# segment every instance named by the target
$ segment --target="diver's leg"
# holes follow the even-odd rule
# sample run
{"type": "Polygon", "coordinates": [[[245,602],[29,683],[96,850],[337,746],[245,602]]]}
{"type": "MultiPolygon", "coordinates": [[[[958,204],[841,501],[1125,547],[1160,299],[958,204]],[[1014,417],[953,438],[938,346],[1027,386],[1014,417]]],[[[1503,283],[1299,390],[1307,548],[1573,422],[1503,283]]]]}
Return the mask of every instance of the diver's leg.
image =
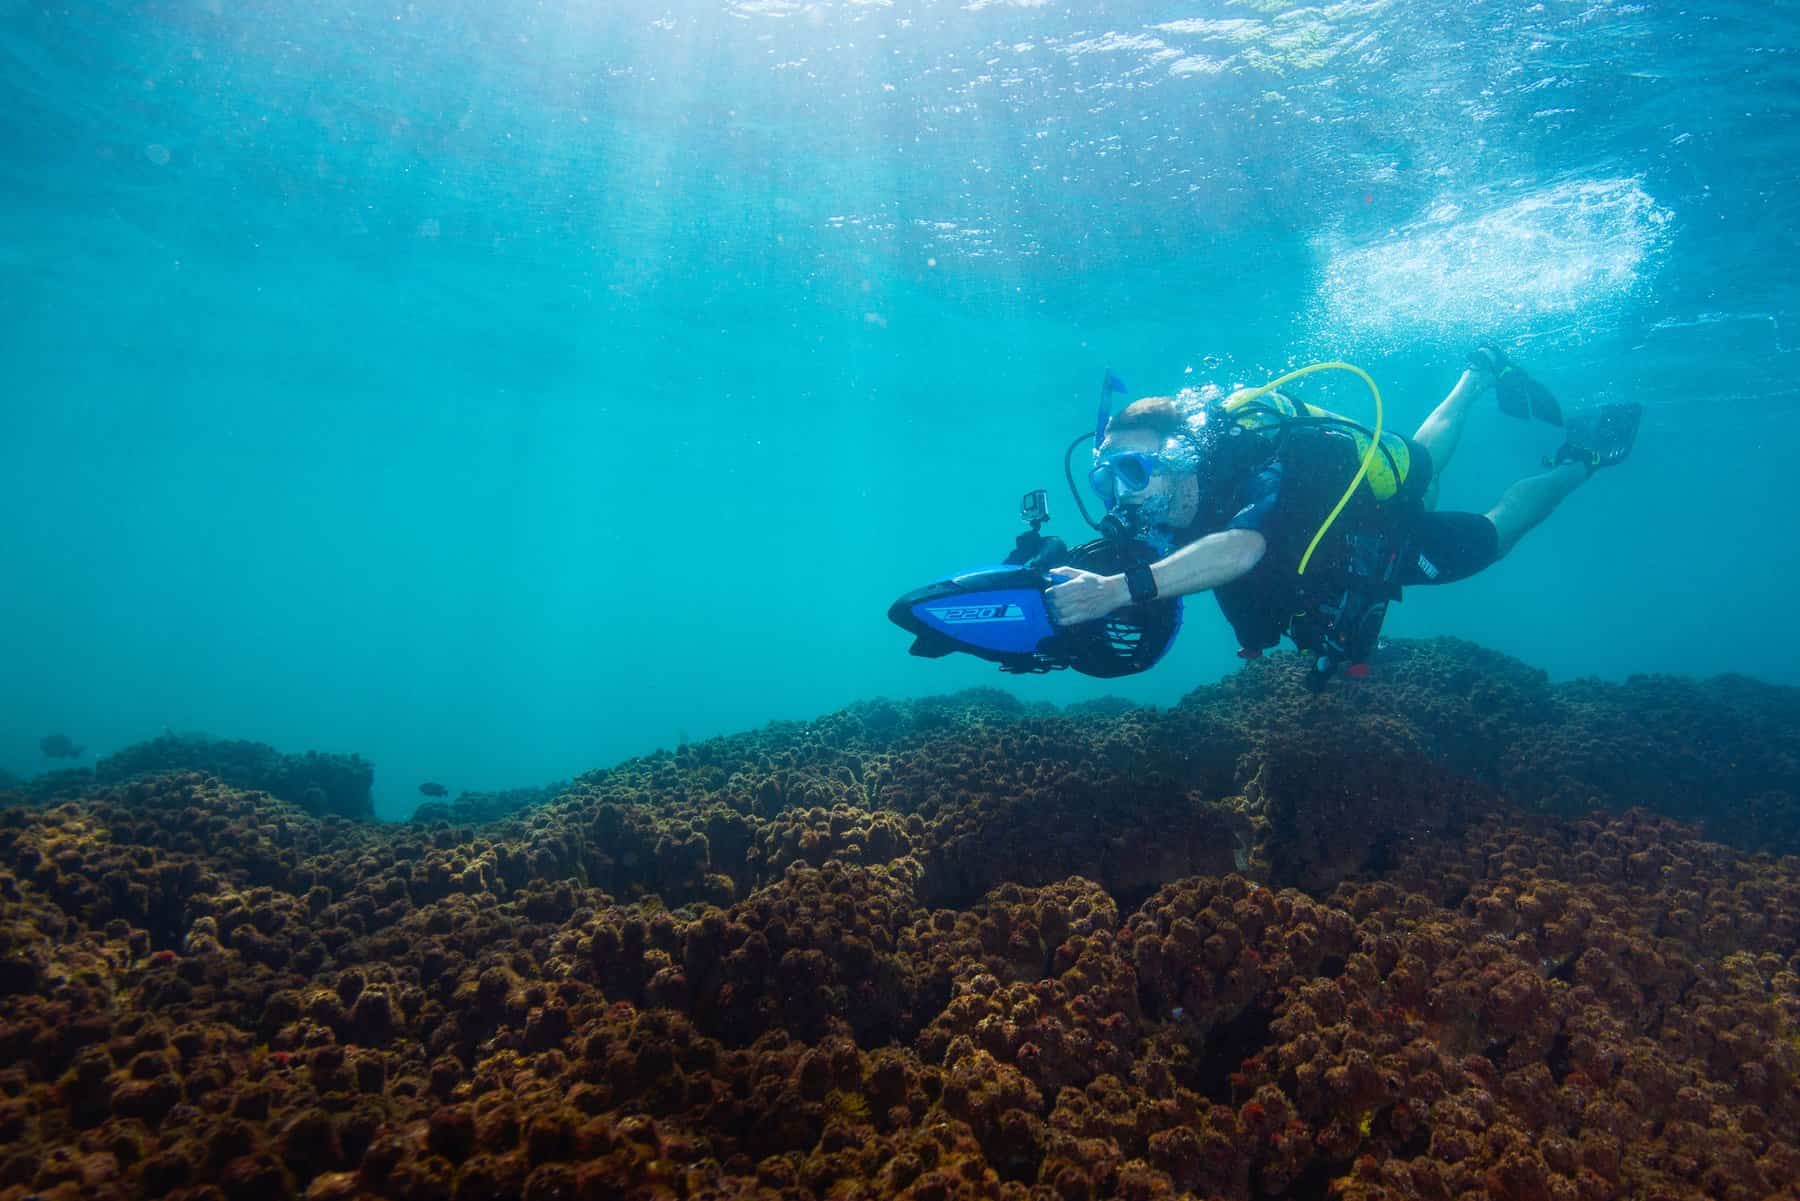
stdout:
{"type": "Polygon", "coordinates": [[[1447,467],[1458,445],[1466,419],[1474,401],[1489,391],[1493,384],[1493,377],[1488,372],[1469,369],[1464,371],[1454,388],[1421,425],[1413,436],[1413,441],[1425,446],[1431,455],[1434,471],[1431,496],[1435,498],[1436,479],[1447,467]]]}
{"type": "Polygon", "coordinates": [[[1493,523],[1499,536],[1499,551],[1502,556],[1508,553],[1524,535],[1550,515],[1560,503],[1590,477],[1590,468],[1583,463],[1565,462],[1543,473],[1522,479],[1510,487],[1487,516],[1493,523]]]}

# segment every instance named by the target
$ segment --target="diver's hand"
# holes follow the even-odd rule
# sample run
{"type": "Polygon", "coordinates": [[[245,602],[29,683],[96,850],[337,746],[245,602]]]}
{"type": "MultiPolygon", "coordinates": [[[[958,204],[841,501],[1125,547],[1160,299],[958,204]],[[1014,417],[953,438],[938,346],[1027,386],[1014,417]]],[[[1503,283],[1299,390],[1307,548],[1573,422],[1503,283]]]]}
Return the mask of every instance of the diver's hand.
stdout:
{"type": "Polygon", "coordinates": [[[1064,581],[1046,590],[1045,595],[1050,617],[1056,625],[1071,625],[1102,618],[1129,603],[1129,588],[1123,575],[1105,576],[1072,567],[1064,566],[1051,569],[1050,574],[1064,581]]]}

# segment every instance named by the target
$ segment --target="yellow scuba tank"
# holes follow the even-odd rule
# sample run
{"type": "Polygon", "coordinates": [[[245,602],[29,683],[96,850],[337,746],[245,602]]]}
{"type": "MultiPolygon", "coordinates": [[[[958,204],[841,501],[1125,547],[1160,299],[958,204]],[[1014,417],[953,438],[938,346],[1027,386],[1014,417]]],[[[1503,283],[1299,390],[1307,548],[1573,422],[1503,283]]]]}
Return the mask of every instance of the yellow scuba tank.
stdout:
{"type": "MultiPolygon", "coordinates": [[[[1352,438],[1359,461],[1366,457],[1375,433],[1361,424],[1318,406],[1295,400],[1277,391],[1239,408],[1232,414],[1236,423],[1248,432],[1262,432],[1272,430],[1297,420],[1325,425],[1352,438]]],[[[1411,449],[1406,439],[1396,434],[1385,432],[1380,435],[1380,452],[1370,462],[1363,483],[1377,502],[1385,502],[1399,493],[1411,469],[1411,449]]]]}

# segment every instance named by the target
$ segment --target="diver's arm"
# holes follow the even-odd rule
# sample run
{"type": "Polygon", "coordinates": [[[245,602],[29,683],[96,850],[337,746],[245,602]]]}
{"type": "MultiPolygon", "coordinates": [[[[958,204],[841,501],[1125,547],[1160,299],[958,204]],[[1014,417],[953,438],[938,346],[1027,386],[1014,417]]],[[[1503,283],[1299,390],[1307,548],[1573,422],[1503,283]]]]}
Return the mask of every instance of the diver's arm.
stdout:
{"type": "MultiPolygon", "coordinates": [[[[1171,598],[1201,592],[1224,585],[1248,573],[1266,552],[1266,541],[1260,531],[1230,528],[1195,540],[1153,564],[1151,570],[1159,598],[1171,598]]],[[[1130,603],[1129,587],[1123,574],[1105,576],[1071,567],[1052,568],[1051,574],[1064,581],[1047,590],[1046,595],[1052,620],[1061,626],[1099,619],[1130,603]]]]}
{"type": "Polygon", "coordinates": [[[1178,549],[1151,566],[1158,597],[1171,598],[1206,591],[1234,581],[1253,569],[1266,552],[1267,544],[1263,534],[1253,529],[1228,529],[1205,536],[1178,549]]]}

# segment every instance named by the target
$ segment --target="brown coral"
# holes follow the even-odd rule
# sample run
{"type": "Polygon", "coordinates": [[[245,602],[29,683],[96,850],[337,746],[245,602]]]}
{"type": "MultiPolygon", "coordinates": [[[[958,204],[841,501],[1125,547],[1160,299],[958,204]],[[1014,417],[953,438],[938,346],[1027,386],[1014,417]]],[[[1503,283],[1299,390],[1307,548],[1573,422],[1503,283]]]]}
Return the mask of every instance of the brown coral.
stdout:
{"type": "Polygon", "coordinates": [[[1800,1176],[1800,860],[1742,854],[1650,811],[1551,817],[1588,799],[1640,800],[1779,843],[1793,788],[1792,700],[1748,681],[1563,686],[1461,643],[1402,646],[1375,681],[1314,699],[1279,662],[1262,664],[1166,713],[1113,707],[1061,714],[983,692],[930,702],[878,703],[621,765],[481,827],[436,821],[388,828],[321,817],[191,772],[148,776],[0,817],[0,1201],[36,1196],[230,1198],[805,1197],[1024,1198],[1769,1198],[1800,1176]],[[1752,766],[1735,785],[1717,773],[1735,747],[1752,766]],[[1648,708],[1648,739],[1619,713],[1648,708]]]}

